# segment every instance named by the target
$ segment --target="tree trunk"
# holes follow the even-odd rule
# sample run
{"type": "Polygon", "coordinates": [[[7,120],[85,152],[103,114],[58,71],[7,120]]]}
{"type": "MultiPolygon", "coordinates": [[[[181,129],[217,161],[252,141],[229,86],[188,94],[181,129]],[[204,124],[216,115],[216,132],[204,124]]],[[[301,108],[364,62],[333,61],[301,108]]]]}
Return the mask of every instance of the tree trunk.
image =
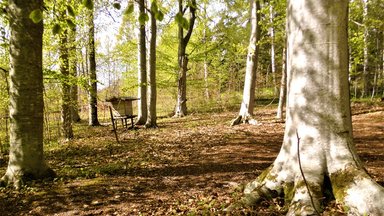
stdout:
{"type": "MultiPolygon", "coordinates": [[[[75,78],[77,77],[77,65],[76,36],[76,29],[72,29],[70,32],[70,37],[69,35],[70,43],[70,48],[69,53],[70,53],[69,57],[70,63],[70,77],[75,78]]],[[[71,93],[71,109],[72,121],[74,122],[78,122],[81,120],[78,109],[79,108],[78,103],[78,85],[74,83],[71,83],[70,91],[71,93]]]]}
{"type": "Polygon", "coordinates": [[[276,118],[281,121],[284,121],[284,114],[283,116],[284,111],[284,107],[286,99],[286,92],[287,80],[286,61],[286,48],[284,48],[283,51],[283,59],[282,70],[282,74],[280,86],[280,92],[279,101],[278,105],[276,118]]]}
{"type": "Polygon", "coordinates": [[[94,27],[95,29],[94,22],[94,13],[93,9],[90,13],[88,27],[89,27],[88,40],[88,47],[89,51],[88,55],[89,67],[89,83],[90,87],[89,92],[89,125],[92,126],[99,126],[100,124],[98,120],[97,98],[97,80],[96,69],[95,48],[95,34],[94,27]]]}
{"type": "Polygon", "coordinates": [[[65,140],[71,140],[73,137],[72,122],[71,107],[71,86],[69,83],[69,66],[68,43],[68,30],[64,30],[60,37],[60,57],[59,55],[60,63],[60,69],[62,76],[61,84],[62,90],[61,113],[62,127],[63,135],[65,140]]]}
{"type": "Polygon", "coordinates": [[[384,190],[380,185],[373,181],[365,171],[357,155],[352,138],[352,126],[349,95],[348,70],[348,45],[347,34],[348,12],[348,0],[333,1],[329,0],[322,1],[310,0],[289,0],[288,5],[288,46],[287,61],[288,83],[287,118],[283,145],[274,163],[255,180],[247,185],[244,191],[245,195],[244,202],[251,205],[255,204],[265,195],[277,194],[284,197],[286,203],[289,207],[287,215],[320,215],[322,201],[332,193],[337,203],[342,204],[350,215],[384,215],[384,190]]]}
{"type": "Polygon", "coordinates": [[[156,50],[157,28],[157,23],[155,16],[153,12],[151,12],[150,21],[151,19],[151,35],[150,42],[149,65],[149,69],[147,78],[148,82],[148,112],[147,121],[145,125],[146,128],[157,128],[157,122],[156,103],[157,99],[156,78],[156,50]]]}
{"type": "Polygon", "coordinates": [[[271,46],[271,69],[273,84],[274,95],[276,98],[278,94],[278,90],[276,82],[276,72],[275,53],[275,37],[274,18],[274,11],[272,3],[270,3],[270,22],[271,26],[270,28],[271,46]]]}
{"type": "Polygon", "coordinates": [[[17,188],[24,184],[26,180],[35,179],[39,179],[47,177],[54,177],[55,173],[49,168],[44,159],[43,148],[43,109],[44,105],[43,98],[42,47],[43,22],[34,23],[29,17],[30,13],[37,9],[42,9],[43,5],[43,0],[17,1],[9,0],[8,12],[11,31],[10,36],[10,61],[11,65],[10,76],[10,149],[8,166],[5,174],[1,180],[1,185],[13,185],[17,188]]]}
{"type": "Polygon", "coordinates": [[[238,117],[234,119],[231,123],[232,126],[239,124],[243,121],[244,123],[257,124],[256,120],[253,119],[253,113],[255,102],[256,73],[257,69],[259,48],[258,41],[260,37],[260,29],[258,23],[260,19],[260,15],[258,12],[260,9],[260,4],[259,0],[251,0],[251,7],[252,8],[251,15],[251,30],[250,41],[248,50],[245,79],[243,93],[243,97],[240,110],[238,117]]]}
{"type": "MultiPolygon", "coordinates": [[[[146,41],[145,24],[140,24],[140,27],[138,37],[139,41],[138,48],[138,58],[139,62],[138,64],[139,68],[138,73],[138,85],[139,83],[138,92],[138,96],[140,99],[138,102],[138,119],[136,123],[138,125],[143,125],[146,123],[147,119],[148,108],[147,103],[147,80],[146,55],[146,41]]],[[[145,4],[144,6],[145,1],[143,0],[138,1],[139,7],[139,13],[141,14],[145,13],[145,4]]]]}
{"type": "MultiPolygon", "coordinates": [[[[178,75],[178,88],[177,101],[175,111],[175,117],[182,117],[187,115],[187,103],[186,105],[187,100],[186,91],[187,79],[188,61],[188,57],[186,53],[186,48],[189,42],[193,30],[196,17],[195,12],[196,14],[196,9],[197,5],[195,0],[192,0],[189,6],[190,16],[188,29],[186,34],[184,37],[184,31],[183,26],[179,23],[178,32],[178,38],[179,42],[178,51],[178,64],[179,68],[178,75]]],[[[178,0],[179,8],[179,13],[184,15],[185,9],[183,6],[183,0],[178,0]]]]}
{"type": "Polygon", "coordinates": [[[208,101],[210,99],[209,82],[209,72],[208,53],[208,47],[207,42],[208,44],[207,29],[208,29],[207,22],[208,22],[207,9],[208,4],[206,3],[204,3],[203,12],[203,23],[204,27],[203,32],[204,53],[204,78],[205,90],[204,95],[205,93],[205,97],[208,101]]]}

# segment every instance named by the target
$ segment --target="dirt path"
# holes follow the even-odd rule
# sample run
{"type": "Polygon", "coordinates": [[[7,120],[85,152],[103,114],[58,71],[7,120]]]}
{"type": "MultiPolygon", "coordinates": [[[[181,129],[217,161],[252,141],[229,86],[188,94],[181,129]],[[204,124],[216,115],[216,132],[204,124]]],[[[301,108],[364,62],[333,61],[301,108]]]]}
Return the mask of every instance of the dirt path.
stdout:
{"type": "MultiPolygon", "coordinates": [[[[241,186],[253,179],[272,163],[280,148],[283,137],[284,124],[273,122],[273,111],[262,109],[258,115],[263,124],[259,126],[242,125],[229,128],[229,123],[234,114],[228,113],[209,115],[192,115],[182,119],[162,119],[158,130],[141,130],[119,133],[123,142],[119,144],[115,143],[113,135],[109,128],[80,128],[80,134],[73,143],[50,148],[46,159],[61,177],[52,183],[37,183],[19,192],[3,189],[0,194],[0,215],[189,215],[223,215],[222,210],[241,195],[241,186]],[[81,133],[84,129],[93,131],[90,133],[81,133]]],[[[355,140],[359,154],[369,172],[380,184],[384,186],[384,111],[353,116],[355,140]]],[[[278,207],[254,210],[244,209],[242,214],[279,215],[278,207]]]]}

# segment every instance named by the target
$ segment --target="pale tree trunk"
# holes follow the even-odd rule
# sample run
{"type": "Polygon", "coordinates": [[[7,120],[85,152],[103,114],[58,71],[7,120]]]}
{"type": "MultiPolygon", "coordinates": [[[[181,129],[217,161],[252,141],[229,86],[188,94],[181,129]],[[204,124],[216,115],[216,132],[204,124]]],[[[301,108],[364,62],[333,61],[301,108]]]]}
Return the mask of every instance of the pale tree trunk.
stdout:
{"type": "Polygon", "coordinates": [[[283,116],[284,111],[284,107],[286,99],[286,93],[287,79],[286,60],[286,48],[284,48],[283,51],[283,56],[282,71],[282,75],[280,84],[279,101],[277,111],[276,119],[281,120],[279,121],[284,121],[284,114],[283,116]]]}
{"type": "MultiPolygon", "coordinates": [[[[190,5],[186,6],[189,8],[190,16],[188,29],[186,34],[184,37],[184,30],[181,24],[179,24],[178,31],[178,38],[179,42],[178,51],[178,64],[179,68],[178,75],[178,90],[177,99],[174,117],[182,117],[187,115],[187,94],[186,90],[187,84],[188,57],[186,53],[186,48],[189,42],[193,30],[196,17],[195,12],[196,14],[196,9],[197,5],[195,0],[191,0],[190,5]]],[[[185,9],[183,6],[183,0],[178,0],[179,12],[180,14],[184,15],[185,9]]]]}
{"type": "Polygon", "coordinates": [[[260,9],[260,4],[259,0],[251,0],[251,7],[252,8],[251,15],[251,29],[250,42],[248,47],[248,51],[246,69],[245,80],[244,84],[243,97],[238,117],[234,119],[231,123],[232,127],[234,125],[240,124],[241,122],[253,124],[257,124],[257,121],[253,119],[253,112],[255,104],[255,96],[256,76],[258,60],[259,47],[258,42],[260,35],[260,31],[258,23],[260,19],[260,15],[258,12],[260,9]]]}
{"type": "MultiPolygon", "coordinates": [[[[76,46],[77,48],[76,41],[76,29],[71,29],[69,37],[70,41],[70,46],[69,50],[70,56],[69,54],[70,73],[70,77],[75,78],[77,77],[77,51],[76,46]]],[[[81,119],[79,115],[78,108],[78,85],[73,83],[71,83],[70,91],[71,93],[71,109],[72,121],[75,122],[79,122],[81,119]]]]}
{"type": "MultiPolygon", "coordinates": [[[[138,24],[140,25],[139,29],[138,38],[139,41],[138,46],[138,82],[139,87],[138,88],[138,96],[140,99],[138,102],[138,119],[136,123],[138,125],[142,125],[146,123],[147,119],[148,108],[147,103],[147,80],[146,55],[146,33],[145,24],[138,24]]],[[[139,13],[141,14],[145,13],[145,1],[143,0],[138,1],[139,7],[139,13]]]]}
{"type": "Polygon", "coordinates": [[[1,180],[1,185],[13,185],[19,189],[27,180],[34,179],[39,179],[47,177],[54,177],[55,173],[49,168],[44,159],[43,148],[43,109],[44,105],[43,98],[42,48],[43,22],[33,23],[29,16],[31,12],[37,9],[42,9],[43,5],[43,0],[17,1],[10,0],[7,10],[11,29],[10,38],[10,117],[11,121],[10,126],[10,149],[8,166],[5,174],[1,180]]]}
{"type": "Polygon", "coordinates": [[[91,10],[88,19],[88,25],[89,29],[88,36],[88,46],[89,76],[89,84],[90,86],[88,99],[89,101],[89,125],[92,126],[99,126],[100,124],[98,120],[97,98],[97,80],[96,69],[95,48],[95,39],[94,12],[95,11],[91,10]]]}
{"type": "Polygon", "coordinates": [[[270,22],[271,26],[270,28],[271,46],[271,70],[273,81],[274,96],[277,96],[278,94],[278,90],[276,80],[276,72],[275,53],[275,35],[274,20],[274,16],[275,14],[272,3],[271,2],[270,9],[270,22]]]}
{"type": "Polygon", "coordinates": [[[153,12],[151,12],[150,21],[151,19],[150,35],[151,33],[149,52],[149,69],[147,78],[148,84],[148,90],[147,88],[148,94],[148,113],[147,120],[145,126],[147,128],[157,128],[157,115],[156,106],[157,100],[156,77],[156,50],[157,28],[157,23],[155,16],[153,12]]]}
{"type": "Polygon", "coordinates": [[[364,97],[368,96],[371,92],[372,86],[372,68],[371,64],[374,64],[371,60],[372,58],[370,54],[371,42],[372,37],[371,34],[372,33],[369,28],[368,23],[369,17],[369,0],[363,0],[364,6],[363,4],[363,9],[364,29],[364,44],[363,53],[364,57],[363,68],[363,91],[361,96],[364,97]]]}
{"type": "Polygon", "coordinates": [[[274,163],[254,181],[246,185],[244,202],[251,205],[257,203],[263,196],[276,194],[284,197],[285,203],[289,208],[287,215],[320,215],[322,201],[331,193],[350,215],[384,215],[384,189],[370,178],[364,169],[357,155],[352,138],[352,126],[349,95],[348,70],[348,45],[347,34],[348,12],[348,0],[333,1],[329,0],[320,1],[314,0],[289,0],[288,5],[288,46],[287,61],[288,83],[287,118],[283,145],[274,163]]]}
{"type": "Polygon", "coordinates": [[[72,121],[71,108],[71,86],[69,83],[69,71],[68,38],[68,30],[64,30],[60,37],[60,49],[59,47],[60,55],[59,57],[60,61],[60,70],[62,75],[61,86],[62,95],[61,108],[61,113],[62,127],[63,135],[65,140],[71,140],[73,137],[72,121]]]}
{"type": "Polygon", "coordinates": [[[208,28],[207,23],[207,3],[204,3],[204,9],[203,7],[204,13],[204,22],[203,38],[204,48],[204,73],[205,91],[205,97],[208,101],[210,99],[209,82],[209,70],[208,55],[207,42],[208,44],[207,31],[208,28]]]}

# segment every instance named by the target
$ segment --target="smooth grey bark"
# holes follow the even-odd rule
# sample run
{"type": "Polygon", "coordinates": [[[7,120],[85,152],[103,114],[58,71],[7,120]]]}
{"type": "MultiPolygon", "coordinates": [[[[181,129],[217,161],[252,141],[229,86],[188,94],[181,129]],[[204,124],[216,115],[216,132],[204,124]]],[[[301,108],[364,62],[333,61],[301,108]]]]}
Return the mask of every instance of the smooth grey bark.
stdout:
{"type": "MultiPolygon", "coordinates": [[[[146,30],[144,22],[143,24],[140,24],[138,36],[139,43],[138,44],[138,86],[139,84],[138,91],[138,96],[140,99],[138,102],[138,119],[136,123],[138,125],[143,125],[146,123],[147,119],[148,110],[147,99],[147,76],[146,53],[146,30]]],[[[139,6],[139,13],[144,15],[145,11],[145,0],[141,0],[138,2],[139,6]]]]}
{"type": "Polygon", "coordinates": [[[348,0],[333,1],[329,0],[320,1],[314,0],[289,0],[287,13],[288,27],[288,49],[287,58],[288,84],[287,117],[283,145],[274,163],[267,169],[254,181],[247,184],[244,191],[245,195],[244,202],[250,205],[254,205],[267,196],[282,196],[288,208],[287,215],[320,215],[324,198],[335,198],[337,203],[341,204],[349,215],[384,215],[384,189],[369,177],[357,155],[352,137],[352,125],[349,94],[348,69],[348,38],[347,34],[348,14],[348,0]]]}
{"type": "Polygon", "coordinates": [[[286,90],[287,84],[287,79],[286,60],[286,48],[284,48],[283,51],[283,56],[282,71],[282,75],[280,83],[279,100],[276,118],[281,121],[284,121],[284,114],[283,116],[284,111],[284,107],[286,99],[286,95],[287,89],[286,90]]]}
{"type": "Polygon", "coordinates": [[[188,29],[184,37],[184,31],[183,26],[179,23],[178,30],[178,38],[179,42],[178,49],[178,64],[179,68],[178,75],[178,85],[177,100],[175,109],[175,113],[174,117],[182,117],[187,115],[187,82],[188,60],[189,62],[188,56],[186,53],[186,49],[192,34],[196,17],[196,10],[197,6],[196,4],[196,0],[191,0],[189,5],[185,7],[183,5],[183,0],[178,0],[179,13],[183,15],[188,7],[190,15],[188,29]]]}
{"type": "Polygon", "coordinates": [[[271,45],[271,51],[270,49],[271,55],[271,71],[273,80],[273,84],[274,94],[276,97],[278,94],[278,89],[276,81],[276,72],[275,49],[275,35],[274,20],[275,14],[274,9],[272,4],[271,2],[270,9],[270,23],[271,25],[270,29],[271,45]]]}
{"type": "Polygon", "coordinates": [[[204,74],[205,92],[205,97],[208,101],[210,99],[209,82],[209,70],[208,53],[207,42],[208,44],[207,29],[208,29],[207,22],[208,18],[207,13],[207,3],[204,3],[203,12],[203,23],[204,27],[203,34],[204,52],[204,74]]]}
{"type": "Polygon", "coordinates": [[[99,126],[100,124],[98,120],[97,98],[97,79],[96,68],[95,47],[95,33],[94,16],[94,12],[92,9],[90,12],[89,10],[88,25],[89,30],[88,35],[88,47],[89,77],[89,86],[90,86],[88,99],[89,101],[89,125],[92,126],[99,126]]]}
{"type": "Polygon", "coordinates": [[[371,73],[372,73],[371,69],[371,65],[369,51],[370,35],[370,31],[368,25],[367,27],[368,13],[368,0],[363,0],[363,17],[364,21],[363,22],[367,24],[365,25],[364,26],[364,44],[363,53],[364,57],[363,68],[363,88],[362,97],[368,96],[370,94],[372,85],[371,82],[371,77],[372,79],[371,73]]]}
{"type": "Polygon", "coordinates": [[[54,170],[50,169],[44,159],[43,146],[43,109],[44,105],[43,96],[42,50],[43,22],[35,23],[29,18],[30,13],[37,9],[42,9],[43,5],[43,0],[17,1],[9,0],[8,12],[11,32],[10,33],[10,120],[10,147],[8,167],[5,174],[1,180],[1,185],[12,185],[19,189],[27,180],[34,179],[38,179],[55,176],[54,170]]]}
{"type": "Polygon", "coordinates": [[[62,96],[61,107],[61,115],[62,127],[63,135],[65,140],[71,140],[73,137],[72,121],[71,104],[71,86],[69,82],[69,60],[68,37],[68,31],[66,28],[60,36],[59,54],[60,64],[60,71],[62,76],[61,85],[62,96]]]}
{"type": "Polygon", "coordinates": [[[247,58],[245,79],[243,93],[243,97],[238,117],[231,121],[232,126],[242,123],[241,122],[253,124],[258,124],[256,120],[253,119],[253,112],[255,104],[255,94],[256,80],[256,76],[258,61],[259,47],[258,43],[260,36],[260,30],[258,22],[260,20],[260,16],[259,12],[260,8],[260,4],[259,0],[251,0],[251,27],[250,42],[249,42],[247,58]]]}
{"type": "Polygon", "coordinates": [[[148,103],[148,113],[147,120],[145,126],[147,128],[157,128],[157,115],[156,106],[157,100],[156,77],[156,50],[157,28],[157,23],[154,12],[151,12],[150,15],[151,26],[150,29],[151,34],[149,52],[149,70],[147,75],[148,87],[147,92],[148,90],[148,99],[147,97],[148,103]]]}

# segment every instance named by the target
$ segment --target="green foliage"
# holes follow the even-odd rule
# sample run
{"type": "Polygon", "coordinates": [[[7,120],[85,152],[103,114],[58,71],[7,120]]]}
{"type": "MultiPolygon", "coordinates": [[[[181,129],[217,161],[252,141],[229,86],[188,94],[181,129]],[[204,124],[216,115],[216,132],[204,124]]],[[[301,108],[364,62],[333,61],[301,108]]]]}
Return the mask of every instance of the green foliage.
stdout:
{"type": "Polygon", "coordinates": [[[76,24],[70,19],[67,19],[65,20],[67,24],[70,29],[75,29],[76,28],[76,24]]]}
{"type": "Polygon", "coordinates": [[[52,34],[55,35],[60,34],[62,31],[62,26],[61,28],[60,24],[56,23],[56,25],[55,23],[52,29],[52,34]]]}
{"type": "Polygon", "coordinates": [[[147,13],[142,13],[140,14],[138,19],[140,24],[143,25],[149,20],[149,17],[147,13]]]}
{"type": "Polygon", "coordinates": [[[113,2],[113,7],[118,10],[122,9],[121,8],[121,4],[116,2],[114,4],[113,2]]]}
{"type": "Polygon", "coordinates": [[[66,10],[68,15],[74,17],[76,17],[76,14],[72,6],[70,5],[65,6],[67,7],[66,10]]]}
{"type": "Polygon", "coordinates": [[[155,14],[155,18],[159,21],[162,21],[164,19],[164,15],[163,12],[159,11],[155,14]]]}
{"type": "Polygon", "coordinates": [[[93,10],[94,8],[94,4],[93,0],[83,0],[82,3],[84,6],[90,10],[93,10]]]}
{"type": "Polygon", "coordinates": [[[127,7],[125,11],[124,12],[125,15],[128,15],[134,12],[134,4],[131,2],[130,2],[127,7]]]}
{"type": "Polygon", "coordinates": [[[38,23],[43,20],[43,13],[40,9],[36,9],[34,10],[29,14],[29,18],[35,23],[38,23]]]}
{"type": "Polygon", "coordinates": [[[179,12],[179,13],[176,14],[175,19],[176,23],[184,29],[188,30],[189,28],[189,22],[184,16],[183,18],[183,14],[179,12]]]}

